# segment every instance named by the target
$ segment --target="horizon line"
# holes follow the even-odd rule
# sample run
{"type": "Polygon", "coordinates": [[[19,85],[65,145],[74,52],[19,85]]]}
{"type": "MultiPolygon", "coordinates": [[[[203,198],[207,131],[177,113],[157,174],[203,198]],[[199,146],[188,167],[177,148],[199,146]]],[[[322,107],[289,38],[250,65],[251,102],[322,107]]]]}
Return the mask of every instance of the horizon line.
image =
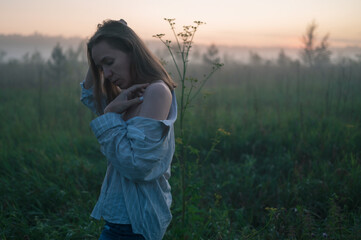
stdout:
{"type": "MultiPolygon", "coordinates": [[[[194,42],[195,45],[207,45],[209,46],[213,44],[218,47],[222,47],[251,48],[256,48],[254,49],[261,48],[266,48],[272,49],[270,48],[289,49],[297,49],[302,48],[301,44],[302,44],[300,40],[299,46],[281,45],[259,45],[239,44],[219,43],[213,42],[209,42],[199,41],[198,43],[194,42]]],[[[0,35],[7,36],[14,36],[27,37],[38,36],[52,38],[62,38],[66,40],[67,39],[80,39],[85,40],[89,37],[83,37],[79,35],[68,36],[60,34],[56,35],[54,35],[38,32],[40,31],[33,31],[35,32],[29,34],[17,33],[1,33],[0,31],[0,35]]],[[[349,42],[354,40],[349,40],[343,41],[338,39],[334,40],[330,39],[331,44],[330,48],[361,48],[361,43],[359,44],[353,43],[355,44],[349,44],[351,43],[349,42]],[[342,46],[332,46],[332,42],[347,42],[342,46]]],[[[151,41],[155,42],[158,40],[155,38],[141,38],[144,42],[151,41]]]]}

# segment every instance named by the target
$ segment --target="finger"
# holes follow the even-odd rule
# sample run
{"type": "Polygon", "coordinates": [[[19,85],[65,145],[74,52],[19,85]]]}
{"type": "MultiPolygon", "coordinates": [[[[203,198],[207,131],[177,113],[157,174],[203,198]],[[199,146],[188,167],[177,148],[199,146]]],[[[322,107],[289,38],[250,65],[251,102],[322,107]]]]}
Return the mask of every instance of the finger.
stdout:
{"type": "Polygon", "coordinates": [[[133,92],[129,92],[127,98],[129,100],[133,99],[137,97],[140,97],[142,95],[139,91],[135,91],[133,92]]]}
{"type": "Polygon", "coordinates": [[[131,106],[139,104],[143,102],[143,97],[139,97],[137,98],[133,98],[135,99],[128,100],[126,104],[127,104],[127,108],[131,107],[131,106]]]}
{"type": "Polygon", "coordinates": [[[139,93],[143,94],[145,92],[145,88],[150,84],[147,83],[145,84],[138,84],[134,85],[126,90],[127,92],[127,99],[132,99],[136,97],[140,96],[139,93]]]}
{"type": "Polygon", "coordinates": [[[137,90],[145,89],[149,84],[150,83],[147,83],[143,84],[136,84],[127,89],[127,91],[132,92],[139,91],[137,90]]]}

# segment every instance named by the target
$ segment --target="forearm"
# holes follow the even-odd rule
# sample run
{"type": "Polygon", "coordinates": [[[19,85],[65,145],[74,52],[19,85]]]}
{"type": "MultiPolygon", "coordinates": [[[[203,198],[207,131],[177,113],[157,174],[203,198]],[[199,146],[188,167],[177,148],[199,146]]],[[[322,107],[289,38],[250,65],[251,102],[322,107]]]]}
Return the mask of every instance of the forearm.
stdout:
{"type": "Polygon", "coordinates": [[[95,104],[95,99],[94,101],[93,93],[92,89],[86,89],[85,86],[85,82],[84,80],[81,84],[80,82],[81,88],[81,95],[80,99],[82,103],[86,106],[94,113],[98,115],[95,104]]]}
{"type": "Polygon", "coordinates": [[[133,125],[129,126],[121,119],[119,114],[109,113],[103,115],[92,121],[91,127],[101,146],[102,153],[104,154],[118,172],[125,177],[134,181],[149,181],[157,178],[165,172],[169,166],[170,162],[167,163],[166,159],[171,159],[172,150],[162,138],[162,124],[143,125],[140,129],[133,125]],[[145,136],[143,130],[142,132],[143,127],[156,131],[156,134],[150,134],[155,137],[155,139],[151,139],[145,136]]]}

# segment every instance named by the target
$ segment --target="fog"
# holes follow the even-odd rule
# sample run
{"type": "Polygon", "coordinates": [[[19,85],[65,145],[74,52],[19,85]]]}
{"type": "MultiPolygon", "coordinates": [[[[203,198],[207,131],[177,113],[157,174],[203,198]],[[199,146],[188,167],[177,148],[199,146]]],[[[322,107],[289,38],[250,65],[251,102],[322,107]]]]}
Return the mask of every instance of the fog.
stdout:
{"type": "MultiPolygon", "coordinates": [[[[62,48],[66,51],[71,48],[74,49],[81,47],[83,51],[82,57],[86,59],[85,48],[86,39],[78,37],[66,38],[62,36],[48,36],[37,33],[25,36],[23,35],[6,35],[0,34],[0,61],[8,61],[12,59],[21,60],[26,54],[30,55],[38,51],[45,60],[48,60],[55,45],[59,43],[62,48]]],[[[272,61],[276,60],[281,50],[289,57],[294,60],[298,60],[300,57],[301,45],[301,40],[299,48],[275,47],[261,47],[233,46],[215,45],[218,51],[217,54],[221,61],[225,63],[230,61],[248,63],[250,59],[250,55],[255,54],[259,55],[264,61],[272,61]]],[[[330,48],[332,53],[331,60],[335,62],[343,58],[357,59],[360,54],[361,56],[361,47],[352,46],[339,48],[332,47],[332,40],[330,48]]],[[[161,42],[157,39],[150,40],[145,40],[146,45],[159,57],[167,56],[167,50],[161,42]]],[[[198,45],[196,42],[191,52],[194,61],[202,61],[202,56],[211,45],[198,45]]]]}

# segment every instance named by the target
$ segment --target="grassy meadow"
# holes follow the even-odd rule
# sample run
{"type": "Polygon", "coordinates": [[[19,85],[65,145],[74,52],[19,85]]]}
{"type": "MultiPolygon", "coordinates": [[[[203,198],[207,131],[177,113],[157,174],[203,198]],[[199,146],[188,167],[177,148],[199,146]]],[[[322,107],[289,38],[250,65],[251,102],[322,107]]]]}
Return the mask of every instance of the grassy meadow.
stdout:
{"type": "MultiPolygon", "coordinates": [[[[186,130],[185,139],[177,139],[177,145],[187,142],[186,208],[184,224],[182,223],[181,180],[177,153],[173,161],[171,183],[174,201],[172,207],[173,219],[164,239],[361,239],[361,62],[347,60],[335,64],[310,68],[296,62],[281,64],[270,62],[255,64],[228,63],[210,79],[200,96],[189,109],[185,118],[186,130]]],[[[26,59],[0,63],[0,159],[0,189],[1,193],[0,212],[0,239],[98,239],[103,223],[90,219],[90,213],[97,199],[106,168],[106,160],[99,150],[99,146],[88,124],[95,116],[79,102],[80,92],[79,83],[87,71],[87,64],[78,60],[70,52],[60,62],[45,62],[36,54],[26,59]]],[[[207,71],[207,67],[201,64],[191,66],[190,73],[196,75],[207,71]]]]}

